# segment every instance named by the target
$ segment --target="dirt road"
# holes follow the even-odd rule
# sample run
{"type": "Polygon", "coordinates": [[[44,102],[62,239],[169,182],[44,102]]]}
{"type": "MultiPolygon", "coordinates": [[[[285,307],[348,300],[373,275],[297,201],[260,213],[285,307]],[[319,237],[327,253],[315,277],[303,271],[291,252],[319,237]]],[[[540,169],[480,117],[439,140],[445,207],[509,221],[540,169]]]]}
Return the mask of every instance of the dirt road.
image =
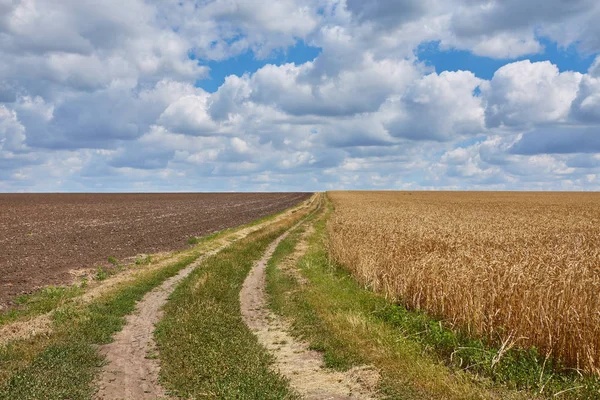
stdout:
{"type": "Polygon", "coordinates": [[[217,253],[232,243],[245,237],[269,224],[276,222],[293,212],[289,211],[271,221],[242,229],[218,239],[214,250],[207,252],[190,265],[182,270],[175,276],[167,280],[160,286],[147,294],[138,304],[134,313],[128,316],[126,324],[122,331],[115,335],[114,342],[102,347],[101,352],[106,358],[107,363],[103,369],[98,385],[99,389],[96,396],[97,400],[114,400],[126,398],[132,400],[143,400],[167,398],[165,391],[158,382],[158,377],[160,366],[157,359],[153,337],[155,325],[162,317],[163,313],[162,309],[168,300],[169,296],[181,281],[185,278],[208,257],[217,253]]]}
{"type": "MultiPolygon", "coordinates": [[[[293,228],[270,245],[263,257],[250,272],[240,294],[240,301],[242,313],[245,322],[258,338],[260,343],[268,349],[275,357],[275,369],[288,378],[295,390],[307,399],[372,399],[376,398],[374,390],[379,378],[377,371],[367,367],[354,368],[346,372],[335,372],[325,369],[322,354],[315,351],[309,350],[308,344],[300,341],[291,335],[289,323],[273,313],[268,309],[265,290],[266,276],[266,265],[280,242],[285,239],[293,228]]],[[[297,247],[295,252],[290,259],[284,261],[287,268],[294,268],[295,264],[306,249],[306,237],[310,230],[308,230],[297,247]]]]}

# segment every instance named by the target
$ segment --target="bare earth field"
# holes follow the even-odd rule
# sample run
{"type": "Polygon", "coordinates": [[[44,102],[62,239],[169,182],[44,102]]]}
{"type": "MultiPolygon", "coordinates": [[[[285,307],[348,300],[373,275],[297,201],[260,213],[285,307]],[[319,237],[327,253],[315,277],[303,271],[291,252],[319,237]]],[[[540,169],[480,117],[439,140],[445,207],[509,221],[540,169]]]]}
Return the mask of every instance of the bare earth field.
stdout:
{"type": "Polygon", "coordinates": [[[44,286],[68,282],[73,279],[72,271],[86,269],[106,264],[109,255],[122,259],[138,254],[177,250],[186,247],[188,238],[204,235],[227,228],[238,226],[286,209],[310,197],[309,193],[236,193],[226,194],[212,193],[208,194],[0,194],[0,309],[16,296],[44,286]]]}

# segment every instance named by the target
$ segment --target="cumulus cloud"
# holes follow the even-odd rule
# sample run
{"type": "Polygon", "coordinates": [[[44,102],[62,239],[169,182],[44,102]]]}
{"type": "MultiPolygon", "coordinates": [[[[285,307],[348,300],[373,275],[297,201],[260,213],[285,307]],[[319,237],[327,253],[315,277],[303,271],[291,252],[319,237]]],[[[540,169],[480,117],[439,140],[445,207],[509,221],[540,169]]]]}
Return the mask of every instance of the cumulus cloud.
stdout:
{"type": "Polygon", "coordinates": [[[540,53],[543,49],[540,43],[535,39],[533,33],[528,37],[527,35],[519,36],[512,34],[502,33],[489,37],[483,37],[473,43],[472,48],[474,53],[481,56],[485,56],[493,58],[516,58],[520,56],[540,53]]]}
{"type": "Polygon", "coordinates": [[[469,135],[481,133],[484,127],[484,112],[480,97],[473,94],[475,89],[483,82],[468,71],[449,72],[445,71],[440,74],[430,74],[422,78],[409,87],[398,100],[391,100],[385,107],[393,114],[397,113],[386,125],[391,135],[416,140],[433,140],[442,141],[451,139],[461,135],[469,135]]]}
{"type": "Polygon", "coordinates": [[[233,0],[106,1],[101,3],[90,1],[0,0],[0,147],[0,190],[245,190],[391,187],[395,188],[565,188],[598,187],[599,178],[600,56],[585,74],[561,69],[551,61],[512,61],[527,54],[543,54],[540,37],[595,54],[600,51],[599,4],[591,0],[559,1],[473,0],[427,1],[284,0],[276,3],[233,0]],[[506,59],[490,80],[481,79],[465,65],[462,71],[435,71],[416,58],[416,47],[428,41],[439,41],[441,50],[463,49],[477,56],[506,59]],[[260,61],[237,75],[227,75],[219,89],[211,93],[197,87],[227,59],[230,66],[240,54],[260,61]],[[320,48],[319,56],[309,61],[281,62],[296,45],[320,48]]]}
{"type": "Polygon", "coordinates": [[[594,29],[588,19],[590,14],[600,13],[600,8],[595,0],[577,0],[573,1],[551,0],[533,0],[529,1],[509,0],[476,0],[472,1],[457,1],[457,8],[449,17],[449,32],[451,36],[445,41],[460,48],[471,49],[477,54],[498,58],[512,58],[524,55],[538,53],[543,50],[535,36],[539,33],[549,35],[556,40],[560,39],[561,44],[567,46],[573,43],[585,43],[589,46],[595,46],[589,42],[590,35],[575,31],[577,26],[594,29]],[[572,27],[570,35],[561,34],[560,29],[566,26],[572,27]]]}
{"type": "Polygon", "coordinates": [[[207,94],[200,90],[201,93],[182,97],[170,104],[158,119],[158,123],[163,126],[174,132],[195,135],[201,135],[208,136],[216,134],[218,127],[213,121],[208,112],[207,102],[208,98],[207,94]]]}
{"type": "Polygon", "coordinates": [[[577,95],[571,106],[571,110],[572,114],[575,119],[584,123],[600,123],[600,55],[590,68],[588,74],[584,75],[581,81],[577,95]]]}
{"type": "Polygon", "coordinates": [[[539,190],[551,188],[562,190],[576,190],[589,189],[590,185],[595,185],[595,178],[590,180],[590,175],[595,175],[600,165],[596,160],[595,154],[586,156],[558,154],[516,154],[512,151],[515,141],[519,142],[521,138],[492,136],[472,145],[448,151],[440,158],[439,162],[431,164],[430,170],[434,171],[434,176],[447,178],[442,182],[460,189],[473,188],[535,190],[539,190]],[[577,162],[584,159],[588,160],[584,163],[577,162]]]}
{"type": "Polygon", "coordinates": [[[292,115],[345,116],[376,111],[390,95],[401,92],[411,80],[417,77],[417,72],[413,64],[405,60],[398,61],[386,60],[378,61],[366,54],[359,64],[352,68],[339,71],[333,76],[319,73],[320,63],[307,63],[300,66],[289,64],[280,66],[268,65],[258,70],[250,79],[250,100],[259,103],[274,106],[292,115]]]}
{"type": "Polygon", "coordinates": [[[459,12],[453,15],[453,22],[454,30],[461,36],[477,34],[485,34],[512,29],[520,29],[544,22],[548,23],[564,21],[568,17],[579,15],[595,7],[596,3],[592,0],[575,0],[571,1],[553,0],[532,0],[525,2],[517,0],[490,1],[486,0],[465,1],[459,12]]]}
{"type": "Polygon", "coordinates": [[[286,0],[275,2],[258,2],[247,0],[215,1],[214,0],[205,2],[168,0],[163,2],[155,2],[166,26],[176,26],[181,35],[191,39],[191,51],[196,57],[220,60],[251,50],[259,57],[264,58],[273,51],[293,45],[297,40],[307,39],[318,26],[321,17],[319,11],[320,2],[295,0],[286,0]]]}
{"type": "Polygon", "coordinates": [[[533,63],[527,60],[505,65],[496,71],[491,81],[481,85],[482,95],[486,102],[486,122],[489,127],[507,126],[511,127],[528,126],[539,123],[562,122],[568,117],[571,104],[577,95],[579,84],[582,78],[581,74],[573,72],[559,72],[558,68],[548,61],[538,62],[533,63]]]}
{"type": "Polygon", "coordinates": [[[426,13],[428,6],[432,6],[431,1],[399,0],[401,1],[387,0],[376,0],[367,2],[358,0],[346,0],[346,5],[349,11],[353,14],[355,18],[362,22],[366,21],[378,25],[386,27],[394,27],[422,16],[426,13]]]}
{"type": "Polygon", "coordinates": [[[90,90],[115,85],[135,85],[138,79],[148,78],[152,75],[169,76],[179,78],[197,78],[206,73],[206,68],[200,66],[188,57],[189,41],[171,30],[158,26],[154,7],[150,4],[136,0],[123,3],[112,0],[100,3],[87,1],[71,1],[56,3],[38,0],[10,1],[0,23],[3,38],[0,42],[0,55],[5,62],[2,78],[16,81],[32,95],[57,96],[65,89],[90,90]]]}
{"type": "Polygon", "coordinates": [[[557,154],[580,153],[600,153],[600,132],[598,127],[592,127],[565,126],[561,127],[551,127],[541,128],[522,134],[517,142],[510,148],[510,152],[516,154],[534,155],[537,154],[557,154]]]}

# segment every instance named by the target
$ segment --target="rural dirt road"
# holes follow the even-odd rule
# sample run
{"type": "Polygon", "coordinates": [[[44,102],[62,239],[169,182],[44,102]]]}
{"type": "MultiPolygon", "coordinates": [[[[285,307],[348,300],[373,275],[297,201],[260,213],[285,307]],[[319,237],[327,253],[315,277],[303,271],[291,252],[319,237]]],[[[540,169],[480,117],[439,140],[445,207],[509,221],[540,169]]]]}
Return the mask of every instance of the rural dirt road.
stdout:
{"type": "MultiPolygon", "coordinates": [[[[299,341],[291,335],[289,323],[269,310],[267,303],[265,290],[266,278],[266,267],[276,248],[281,241],[285,239],[294,227],[271,244],[260,261],[256,263],[244,283],[240,296],[240,301],[242,313],[245,323],[258,338],[259,342],[275,357],[275,368],[284,376],[289,379],[291,386],[305,399],[323,400],[328,399],[373,399],[377,398],[374,392],[375,387],[379,379],[379,375],[376,370],[368,367],[357,367],[345,372],[336,372],[325,369],[322,354],[315,351],[309,350],[308,344],[299,341]]],[[[307,234],[304,234],[293,255],[291,260],[286,260],[286,268],[292,268],[306,249],[306,242],[307,234]]]]}
{"type": "MultiPolygon", "coordinates": [[[[106,362],[97,385],[99,389],[96,395],[97,400],[113,400],[122,399],[139,400],[162,399],[168,398],[165,390],[158,382],[160,367],[153,338],[155,324],[162,318],[163,308],[174,289],[197,267],[208,257],[217,253],[234,242],[243,238],[269,224],[276,222],[294,211],[288,211],[273,220],[239,230],[220,239],[220,245],[215,249],[201,256],[193,263],[149,293],[139,302],[134,313],[128,316],[123,330],[116,334],[113,342],[102,347],[100,351],[106,358],[106,362]]],[[[308,203],[304,202],[294,210],[305,207],[308,203]]]]}
{"type": "Polygon", "coordinates": [[[169,295],[183,279],[189,275],[204,260],[202,255],[199,259],[166,281],[158,288],[147,294],[137,306],[135,312],[127,317],[124,329],[115,335],[113,343],[101,347],[101,354],[106,357],[107,364],[103,370],[100,380],[97,398],[102,400],[117,399],[156,399],[167,398],[166,392],[158,382],[158,377],[160,366],[158,362],[151,357],[156,347],[153,338],[154,326],[163,316],[162,308],[167,301],[169,295]]]}

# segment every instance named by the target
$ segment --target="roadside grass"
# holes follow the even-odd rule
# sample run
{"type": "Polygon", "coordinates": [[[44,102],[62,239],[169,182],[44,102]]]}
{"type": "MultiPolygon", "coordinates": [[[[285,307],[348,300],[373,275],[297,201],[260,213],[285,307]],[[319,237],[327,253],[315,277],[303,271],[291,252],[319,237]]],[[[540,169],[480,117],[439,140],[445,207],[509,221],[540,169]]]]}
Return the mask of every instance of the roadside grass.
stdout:
{"type": "Polygon", "coordinates": [[[252,266],[262,255],[270,243],[294,223],[298,215],[254,233],[234,244],[218,254],[209,258],[176,289],[165,308],[165,315],[158,325],[155,334],[161,362],[161,382],[173,395],[189,398],[283,399],[298,398],[288,386],[286,380],[270,369],[272,359],[244,323],[241,316],[239,294],[245,279],[252,266]]]}
{"type": "Polygon", "coordinates": [[[110,274],[110,270],[105,270],[101,267],[98,267],[97,270],[96,274],[94,275],[94,279],[98,281],[103,281],[107,279],[107,277],[113,274],[110,274]]]}
{"type": "MultiPolygon", "coordinates": [[[[230,228],[215,232],[201,237],[190,237],[187,242],[190,245],[196,245],[210,241],[223,236],[236,230],[238,228],[230,228]]],[[[244,227],[252,226],[253,225],[249,224],[244,227]]]]}
{"type": "Polygon", "coordinates": [[[14,300],[18,307],[0,314],[0,326],[10,323],[23,318],[46,313],[51,311],[63,305],[69,300],[81,295],[85,291],[78,285],[70,286],[50,286],[39,290],[31,294],[19,296],[14,300]]]}
{"type": "Polygon", "coordinates": [[[194,245],[199,243],[199,238],[195,237],[190,237],[187,241],[188,244],[190,245],[194,245]]]}
{"type": "Polygon", "coordinates": [[[382,377],[380,388],[381,394],[390,398],[415,399],[478,399],[482,398],[523,399],[548,397],[586,399],[600,398],[598,380],[582,377],[577,372],[555,372],[560,369],[552,360],[539,356],[535,350],[502,349],[471,337],[459,331],[452,330],[421,312],[410,311],[360,286],[345,269],[330,262],[326,247],[326,219],[331,210],[330,204],[325,216],[314,220],[316,231],[309,238],[309,251],[298,263],[301,273],[310,283],[302,285],[290,274],[275,267],[278,263],[293,252],[301,230],[293,233],[281,243],[267,268],[267,290],[272,309],[293,321],[293,333],[309,342],[312,348],[323,352],[326,365],[332,368],[344,370],[356,365],[372,364],[380,370],[382,377]]]}
{"type": "MultiPolygon", "coordinates": [[[[187,243],[191,245],[196,245],[222,237],[227,235],[240,229],[240,227],[233,228],[228,228],[200,237],[192,237],[188,238],[187,243]]],[[[275,214],[266,216],[255,220],[249,223],[242,226],[241,228],[248,228],[253,227],[266,222],[271,221],[287,212],[294,214],[302,210],[296,210],[297,206],[294,206],[275,214]]]]}
{"type": "MultiPolygon", "coordinates": [[[[30,294],[18,296],[14,301],[15,307],[0,313],[0,327],[18,321],[24,321],[30,318],[47,313],[72,303],[80,296],[84,294],[90,282],[87,276],[80,281],[82,282],[67,286],[50,286],[39,289],[30,294]]],[[[128,268],[120,263],[110,261],[111,257],[109,257],[109,262],[117,268],[109,268],[97,267],[96,270],[90,278],[94,281],[104,281],[128,268]]],[[[135,266],[143,266],[151,264],[154,259],[149,255],[143,258],[136,259],[135,266]]],[[[182,252],[174,252],[173,255],[179,254],[182,252]]]]}
{"type": "Polygon", "coordinates": [[[108,262],[114,266],[117,267],[121,266],[120,265],[119,261],[113,256],[109,256],[108,258],[108,262]]]}
{"type": "Polygon", "coordinates": [[[92,381],[103,361],[97,352],[97,346],[111,342],[113,334],[122,329],[126,316],[134,310],[136,304],[145,294],[194,261],[199,256],[195,254],[162,269],[143,274],[133,282],[115,291],[105,295],[83,308],[72,306],[57,310],[53,315],[54,332],[46,337],[17,341],[0,348],[0,399],[67,399],[86,399],[91,397],[94,391],[92,381]]]}
{"type": "Polygon", "coordinates": [[[152,263],[153,259],[152,255],[146,255],[144,256],[139,256],[139,257],[135,259],[135,265],[147,265],[152,263]]]}

